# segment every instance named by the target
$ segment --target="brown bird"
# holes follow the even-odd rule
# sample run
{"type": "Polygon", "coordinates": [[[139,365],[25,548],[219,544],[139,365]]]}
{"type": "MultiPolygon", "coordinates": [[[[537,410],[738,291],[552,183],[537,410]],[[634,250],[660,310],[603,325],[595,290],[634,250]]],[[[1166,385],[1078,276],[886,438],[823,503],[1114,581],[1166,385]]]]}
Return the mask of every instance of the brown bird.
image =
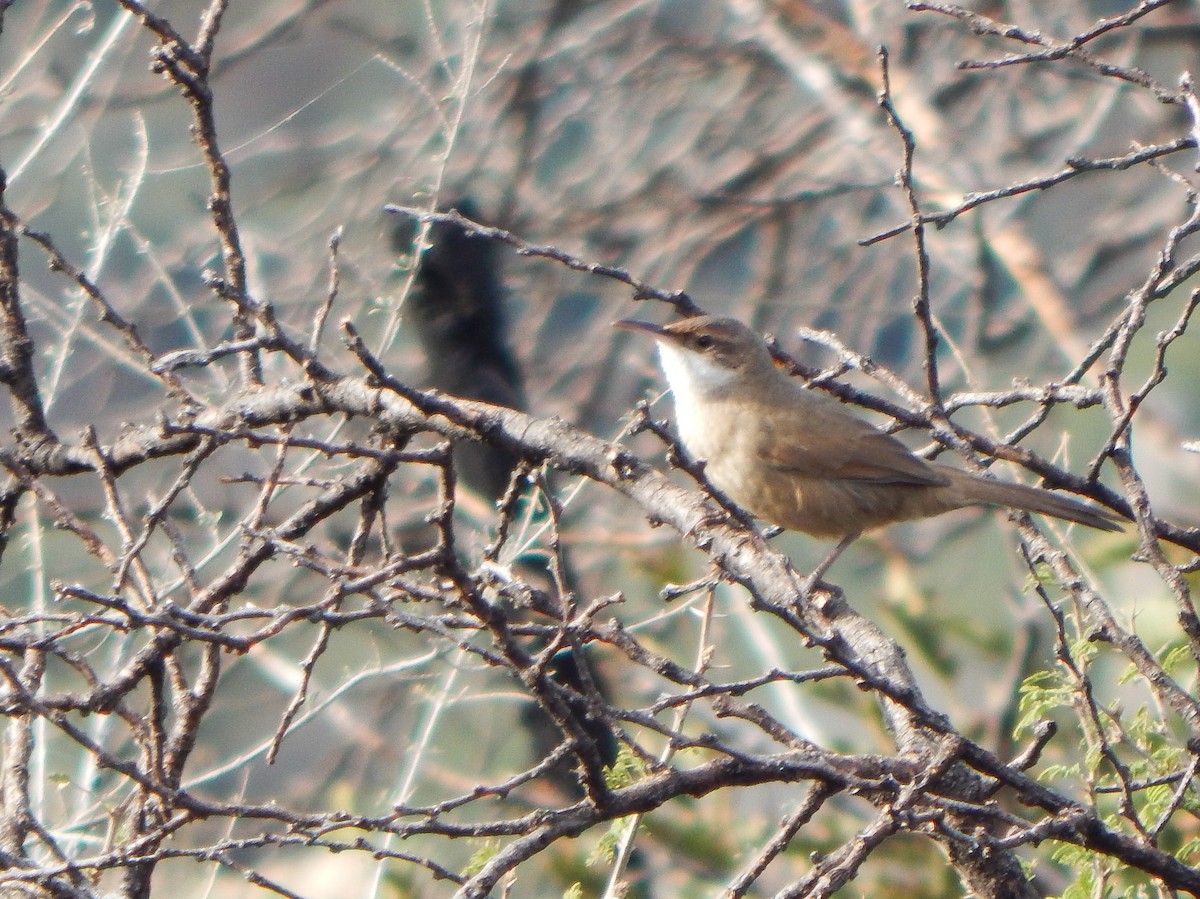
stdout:
{"type": "Polygon", "coordinates": [[[917,458],[900,441],[849,412],[844,404],[804,386],[775,366],[764,339],[736,319],[702,315],[663,326],[632,320],[617,321],[616,327],[648,333],[656,340],[661,361],[675,401],[677,429],[683,446],[694,461],[703,460],[705,476],[738,505],[767,522],[821,537],[841,537],[844,545],[862,531],[896,522],[928,517],[972,505],[1003,506],[1044,514],[1108,531],[1120,530],[1118,515],[1047,490],[989,478],[917,458]]]}

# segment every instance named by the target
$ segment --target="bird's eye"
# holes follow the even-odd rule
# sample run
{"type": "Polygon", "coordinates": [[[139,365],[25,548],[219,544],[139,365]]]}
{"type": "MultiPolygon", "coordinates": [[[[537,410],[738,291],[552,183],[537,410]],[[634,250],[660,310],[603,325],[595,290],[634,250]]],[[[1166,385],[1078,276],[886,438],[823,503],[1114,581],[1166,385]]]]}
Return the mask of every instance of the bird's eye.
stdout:
{"type": "Polygon", "coordinates": [[[698,347],[702,349],[707,349],[713,346],[715,342],[714,338],[710,335],[706,334],[702,334],[697,337],[695,342],[698,347]]]}

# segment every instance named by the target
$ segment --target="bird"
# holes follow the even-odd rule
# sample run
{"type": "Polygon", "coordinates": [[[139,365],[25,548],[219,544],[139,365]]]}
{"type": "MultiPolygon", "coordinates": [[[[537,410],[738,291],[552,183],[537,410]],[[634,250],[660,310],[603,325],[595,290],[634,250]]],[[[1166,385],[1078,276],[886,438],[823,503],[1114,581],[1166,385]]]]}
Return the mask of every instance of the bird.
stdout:
{"type": "MultiPolygon", "coordinates": [[[[508,346],[505,296],[500,260],[495,244],[472,234],[456,222],[439,221],[429,228],[428,248],[421,254],[413,291],[406,307],[412,314],[416,334],[426,353],[430,382],[434,387],[452,395],[521,410],[526,407],[520,365],[508,346]]],[[[461,440],[454,443],[454,464],[461,483],[488,500],[496,502],[504,493],[519,459],[510,450],[476,441],[461,440]]],[[[417,233],[410,220],[403,220],[392,230],[393,246],[399,252],[410,253],[417,233]]],[[[469,219],[481,221],[482,212],[472,199],[464,196],[447,208],[456,208],[469,219]]]]}
{"type": "Polygon", "coordinates": [[[863,532],[898,522],[921,519],[969,506],[1000,506],[1047,515],[1106,531],[1120,531],[1119,517],[1107,510],[1045,489],[999,480],[917,457],[899,440],[849,411],[843,403],[807,387],[776,366],[764,338],[731,316],[699,315],[663,326],[630,318],[613,323],[615,327],[652,336],[674,400],[676,429],[683,448],[693,462],[702,463],[705,478],[738,506],[767,523],[821,538],[841,538],[839,550],[863,532]]]}

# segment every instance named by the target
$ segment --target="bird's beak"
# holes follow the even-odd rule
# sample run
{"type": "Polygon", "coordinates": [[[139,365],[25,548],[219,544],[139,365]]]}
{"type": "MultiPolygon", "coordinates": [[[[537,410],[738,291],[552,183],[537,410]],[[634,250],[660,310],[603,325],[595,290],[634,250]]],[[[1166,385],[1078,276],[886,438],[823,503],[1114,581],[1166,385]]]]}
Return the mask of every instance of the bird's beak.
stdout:
{"type": "Polygon", "coordinates": [[[657,339],[661,339],[669,334],[663,327],[653,323],[639,320],[626,319],[617,321],[613,323],[613,327],[619,329],[646,333],[657,339]]]}

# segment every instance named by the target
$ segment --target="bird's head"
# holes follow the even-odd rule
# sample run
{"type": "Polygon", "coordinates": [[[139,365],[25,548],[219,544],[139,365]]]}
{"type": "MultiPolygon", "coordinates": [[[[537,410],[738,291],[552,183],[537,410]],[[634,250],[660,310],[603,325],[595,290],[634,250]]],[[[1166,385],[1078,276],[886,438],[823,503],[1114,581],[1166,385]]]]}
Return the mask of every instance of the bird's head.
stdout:
{"type": "Polygon", "coordinates": [[[637,320],[622,320],[615,323],[614,327],[649,334],[657,343],[663,369],[675,395],[695,393],[710,395],[727,392],[739,384],[772,372],[774,367],[766,342],[756,333],[734,318],[707,315],[684,319],[664,326],[637,320]]]}

